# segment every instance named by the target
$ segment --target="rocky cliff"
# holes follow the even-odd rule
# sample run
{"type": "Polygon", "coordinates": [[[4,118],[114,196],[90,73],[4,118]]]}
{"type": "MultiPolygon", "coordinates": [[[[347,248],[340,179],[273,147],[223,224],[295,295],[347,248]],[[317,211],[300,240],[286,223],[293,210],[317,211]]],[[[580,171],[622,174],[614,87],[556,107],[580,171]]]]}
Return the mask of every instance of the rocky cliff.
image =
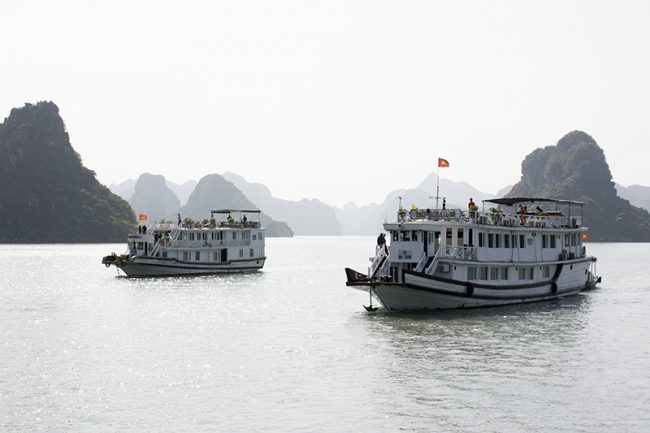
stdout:
{"type": "Polygon", "coordinates": [[[128,233],[135,226],[135,215],[128,203],[108,190],[96,180],[94,172],[84,167],[79,156],[73,149],[57,106],[51,102],[40,102],[14,109],[0,126],[0,230],[0,242],[124,242],[128,233]]]}
{"type": "Polygon", "coordinates": [[[175,221],[178,213],[181,207],[180,200],[176,195],[167,185],[165,178],[161,175],[155,175],[147,173],[143,173],[138,179],[135,185],[133,194],[128,201],[137,214],[146,214],[149,221],[164,219],[175,221]]]}
{"type": "Polygon", "coordinates": [[[585,202],[585,223],[590,229],[590,240],[595,241],[650,241],[650,214],[645,210],[632,206],[630,202],[617,196],[616,189],[603,151],[591,136],[581,131],[574,131],[561,138],[556,146],[549,146],[537,149],[527,156],[522,163],[522,177],[509,193],[508,197],[529,197],[552,198],[576,200],[585,202]]]}
{"type": "MultiPolygon", "coordinates": [[[[201,178],[190,196],[186,204],[181,210],[182,217],[190,217],[194,219],[201,219],[209,217],[211,210],[220,209],[260,209],[244,196],[244,195],[235,185],[228,181],[220,175],[216,174],[211,174],[201,178]]],[[[289,226],[284,222],[275,221],[263,212],[260,217],[263,225],[266,229],[267,236],[272,237],[288,237],[293,236],[293,232],[289,226]]]]}

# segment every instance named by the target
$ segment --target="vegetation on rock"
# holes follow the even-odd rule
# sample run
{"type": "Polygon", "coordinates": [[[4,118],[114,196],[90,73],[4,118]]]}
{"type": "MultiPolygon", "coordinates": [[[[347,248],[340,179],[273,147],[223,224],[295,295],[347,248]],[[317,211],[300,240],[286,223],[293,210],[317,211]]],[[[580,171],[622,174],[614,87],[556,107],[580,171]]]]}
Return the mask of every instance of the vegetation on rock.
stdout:
{"type": "Polygon", "coordinates": [[[51,102],[40,102],[14,109],[0,126],[0,217],[3,223],[0,229],[0,242],[123,242],[135,223],[135,215],[129,204],[97,181],[94,172],[84,167],[79,156],[73,149],[57,106],[51,102]]]}
{"type": "Polygon", "coordinates": [[[522,174],[521,179],[508,194],[509,197],[531,197],[575,200],[585,202],[585,224],[590,230],[590,241],[650,241],[650,215],[646,210],[632,206],[630,202],[617,196],[616,189],[603,151],[591,136],[581,131],[573,131],[564,136],[556,145],[537,149],[527,156],[522,163],[522,174]]]}

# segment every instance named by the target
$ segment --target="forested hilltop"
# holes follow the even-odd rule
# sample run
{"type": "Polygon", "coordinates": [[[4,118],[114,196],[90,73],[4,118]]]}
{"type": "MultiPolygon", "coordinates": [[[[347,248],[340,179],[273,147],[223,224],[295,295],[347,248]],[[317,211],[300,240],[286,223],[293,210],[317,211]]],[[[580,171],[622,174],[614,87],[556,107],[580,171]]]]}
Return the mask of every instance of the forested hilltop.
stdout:
{"type": "Polygon", "coordinates": [[[576,200],[585,202],[585,224],[590,230],[590,241],[613,241],[646,242],[650,241],[650,214],[645,210],[631,205],[629,201],[618,197],[614,182],[603,151],[592,137],[581,131],[573,131],[564,136],[556,145],[537,149],[527,156],[522,163],[522,179],[510,190],[509,197],[529,197],[552,198],[576,200]]]}
{"type": "Polygon", "coordinates": [[[72,147],[57,106],[51,102],[41,102],[14,109],[0,126],[0,236],[0,242],[124,242],[128,233],[135,226],[135,215],[129,204],[97,181],[94,172],[84,167],[79,156],[72,147]]]}

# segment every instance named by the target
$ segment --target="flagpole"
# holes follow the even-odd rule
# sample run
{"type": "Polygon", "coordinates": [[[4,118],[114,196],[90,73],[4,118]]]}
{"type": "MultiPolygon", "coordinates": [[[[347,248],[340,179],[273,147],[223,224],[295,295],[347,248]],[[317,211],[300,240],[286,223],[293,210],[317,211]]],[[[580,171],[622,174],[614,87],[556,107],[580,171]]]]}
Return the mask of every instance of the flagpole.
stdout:
{"type": "Polygon", "coordinates": [[[439,194],[439,172],[440,164],[438,161],[437,168],[437,178],[436,197],[436,210],[438,210],[439,194]]]}

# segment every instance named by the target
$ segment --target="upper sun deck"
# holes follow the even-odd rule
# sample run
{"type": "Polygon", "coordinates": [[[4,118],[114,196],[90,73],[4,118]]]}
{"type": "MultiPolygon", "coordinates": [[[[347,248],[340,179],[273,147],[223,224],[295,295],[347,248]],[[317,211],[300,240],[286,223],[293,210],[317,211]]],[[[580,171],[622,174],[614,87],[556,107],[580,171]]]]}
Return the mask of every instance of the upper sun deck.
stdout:
{"type": "MultiPolygon", "coordinates": [[[[483,210],[478,210],[477,206],[473,210],[451,209],[426,209],[412,208],[411,210],[401,209],[397,212],[397,224],[412,223],[422,223],[436,225],[451,224],[478,224],[491,226],[569,229],[583,228],[583,202],[564,200],[533,198],[500,198],[500,199],[483,200],[483,210]],[[497,205],[485,211],[486,203],[497,205]]],[[[390,229],[391,224],[387,224],[385,228],[390,229]]]]}
{"type": "Polygon", "coordinates": [[[185,231],[204,230],[236,229],[240,230],[247,229],[261,229],[261,221],[259,220],[260,210],[230,209],[220,209],[218,210],[212,210],[210,218],[195,221],[190,218],[185,218],[184,220],[175,222],[169,221],[164,221],[156,222],[153,228],[154,231],[163,231],[181,230],[185,231]],[[246,214],[257,214],[257,220],[249,220],[246,214]]]}

